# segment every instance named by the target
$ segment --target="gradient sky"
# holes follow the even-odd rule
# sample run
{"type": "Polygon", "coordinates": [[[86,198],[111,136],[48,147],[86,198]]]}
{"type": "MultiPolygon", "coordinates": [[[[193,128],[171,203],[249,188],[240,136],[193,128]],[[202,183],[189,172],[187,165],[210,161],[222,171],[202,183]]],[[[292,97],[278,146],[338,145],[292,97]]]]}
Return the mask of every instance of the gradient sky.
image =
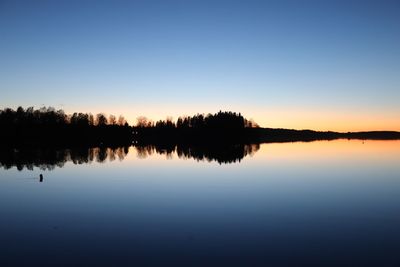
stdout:
{"type": "Polygon", "coordinates": [[[8,107],[51,106],[64,109],[67,113],[78,111],[97,113],[124,114],[132,124],[137,116],[144,115],[154,120],[169,116],[188,115],[226,110],[237,111],[257,121],[261,126],[325,130],[400,130],[400,1],[392,1],[197,1],[14,1],[0,0],[0,108],[8,107]]]}

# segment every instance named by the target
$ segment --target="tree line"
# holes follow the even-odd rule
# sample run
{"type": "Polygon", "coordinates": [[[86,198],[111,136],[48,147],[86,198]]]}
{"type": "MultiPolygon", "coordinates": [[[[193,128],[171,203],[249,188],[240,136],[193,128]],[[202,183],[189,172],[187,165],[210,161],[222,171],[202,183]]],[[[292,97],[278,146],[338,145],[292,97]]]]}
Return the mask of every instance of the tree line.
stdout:
{"type": "MultiPolygon", "coordinates": [[[[53,126],[69,125],[78,126],[104,126],[108,125],[125,126],[130,126],[122,114],[118,117],[112,115],[107,116],[103,113],[96,114],[76,112],[72,114],[67,114],[61,109],[56,110],[54,107],[43,107],[36,109],[33,107],[24,108],[20,106],[15,111],[11,108],[6,108],[0,111],[0,125],[3,126],[13,127],[19,125],[30,125],[53,126]]],[[[180,116],[175,123],[171,117],[168,117],[164,120],[159,120],[154,122],[143,116],[137,117],[137,123],[132,127],[145,128],[232,128],[259,128],[258,124],[252,120],[246,119],[239,113],[228,111],[212,114],[210,113],[206,115],[202,114],[197,114],[193,116],[180,116]]]]}
{"type": "Polygon", "coordinates": [[[139,117],[134,128],[134,136],[135,142],[146,144],[155,144],[159,145],[164,144],[178,143],[193,144],[216,144],[221,142],[226,143],[239,143],[248,142],[249,131],[258,126],[254,121],[246,119],[239,113],[228,111],[219,111],[218,113],[212,114],[197,114],[193,116],[184,116],[180,117],[175,121],[170,117],[164,120],[153,122],[144,117],[139,117]]]}
{"type": "Polygon", "coordinates": [[[171,117],[153,122],[145,117],[137,117],[137,123],[131,127],[122,115],[118,117],[111,115],[107,116],[103,113],[96,114],[76,112],[72,114],[67,114],[61,109],[57,110],[52,107],[44,107],[37,109],[31,107],[25,108],[19,107],[15,110],[8,108],[0,110],[0,143],[16,143],[24,145],[39,144],[60,144],[109,145],[125,145],[140,142],[146,143],[199,142],[207,142],[211,140],[237,140],[245,136],[245,129],[259,127],[253,120],[248,120],[239,113],[227,111],[220,111],[214,114],[197,114],[193,116],[183,116],[174,121],[171,117]]]}
{"type": "Polygon", "coordinates": [[[113,115],[106,116],[103,112],[95,115],[88,113],[75,113],[68,115],[62,109],[57,110],[52,107],[44,107],[37,109],[32,107],[26,108],[19,107],[15,110],[8,108],[0,110],[0,142],[7,144],[32,145],[44,144],[59,145],[73,145],[77,144],[94,145],[123,145],[130,144],[132,137],[131,128],[123,116],[116,117],[113,115]]]}
{"type": "Polygon", "coordinates": [[[212,114],[210,113],[206,115],[202,114],[197,114],[193,116],[183,116],[179,117],[175,123],[172,118],[173,117],[168,117],[164,120],[159,120],[154,122],[142,116],[137,118],[136,127],[143,128],[172,128],[185,129],[189,128],[196,129],[203,129],[207,128],[214,129],[229,129],[252,128],[257,128],[260,126],[251,119],[249,120],[245,118],[239,113],[228,111],[219,111],[218,113],[212,114]]]}
{"type": "Polygon", "coordinates": [[[400,132],[390,132],[392,131],[342,133],[334,132],[320,132],[309,130],[298,130],[261,128],[252,120],[245,119],[240,113],[225,111],[220,111],[214,114],[197,114],[193,116],[181,116],[175,121],[170,117],[154,122],[144,117],[137,117],[137,123],[131,127],[122,115],[118,117],[111,115],[107,116],[103,113],[96,114],[76,112],[72,114],[67,114],[61,109],[57,110],[51,107],[44,107],[37,109],[31,107],[25,108],[19,107],[15,110],[8,108],[0,110],[0,142],[1,146],[52,145],[59,145],[66,146],[79,145],[100,146],[104,145],[113,146],[127,146],[133,143],[145,145],[152,144],[160,145],[165,144],[195,144],[242,143],[282,142],[295,141],[330,140],[339,138],[358,139],[400,139],[400,132]]]}
{"type": "Polygon", "coordinates": [[[101,113],[94,115],[90,113],[78,113],[76,112],[70,115],[66,114],[62,109],[57,110],[52,107],[43,107],[35,110],[33,106],[26,109],[19,107],[15,110],[7,108],[0,110],[0,125],[9,127],[30,125],[51,126],[73,125],[74,126],[103,126],[107,125],[128,126],[126,119],[121,114],[118,118],[113,115],[106,116],[105,114],[101,113]]]}

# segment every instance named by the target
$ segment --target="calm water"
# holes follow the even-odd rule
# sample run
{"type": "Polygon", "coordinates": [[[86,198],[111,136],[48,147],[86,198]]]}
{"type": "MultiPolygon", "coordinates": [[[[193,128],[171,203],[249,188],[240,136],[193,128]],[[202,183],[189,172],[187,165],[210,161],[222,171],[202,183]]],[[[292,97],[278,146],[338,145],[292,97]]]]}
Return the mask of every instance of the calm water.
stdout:
{"type": "Polygon", "coordinates": [[[358,141],[338,140],[307,143],[264,144],[251,148],[244,148],[246,153],[226,160],[214,155],[164,149],[130,147],[113,150],[39,152],[31,153],[36,159],[18,157],[18,169],[10,155],[2,156],[0,171],[0,266],[86,266],[90,265],[125,266],[284,266],[400,266],[400,141],[358,141]],[[43,181],[38,180],[43,173],[43,181]]]}

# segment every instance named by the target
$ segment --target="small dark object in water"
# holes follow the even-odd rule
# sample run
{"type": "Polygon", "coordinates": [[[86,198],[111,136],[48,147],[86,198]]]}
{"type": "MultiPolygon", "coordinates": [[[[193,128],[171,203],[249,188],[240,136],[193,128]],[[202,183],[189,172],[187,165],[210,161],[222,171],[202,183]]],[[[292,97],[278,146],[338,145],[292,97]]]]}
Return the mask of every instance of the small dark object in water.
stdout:
{"type": "Polygon", "coordinates": [[[42,182],[43,182],[43,175],[41,173],[39,177],[40,178],[39,181],[42,182]]]}

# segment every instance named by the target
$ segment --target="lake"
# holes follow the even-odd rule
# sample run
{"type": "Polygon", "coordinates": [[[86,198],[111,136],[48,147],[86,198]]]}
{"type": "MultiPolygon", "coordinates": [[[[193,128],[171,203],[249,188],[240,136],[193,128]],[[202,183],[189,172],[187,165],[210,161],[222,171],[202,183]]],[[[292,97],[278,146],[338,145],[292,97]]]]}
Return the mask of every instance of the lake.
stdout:
{"type": "Polygon", "coordinates": [[[9,151],[2,153],[0,164],[0,266],[234,266],[400,266],[400,141],[335,140],[331,141],[276,143],[236,147],[231,150],[222,149],[180,148],[139,147],[30,151],[9,151]]]}

